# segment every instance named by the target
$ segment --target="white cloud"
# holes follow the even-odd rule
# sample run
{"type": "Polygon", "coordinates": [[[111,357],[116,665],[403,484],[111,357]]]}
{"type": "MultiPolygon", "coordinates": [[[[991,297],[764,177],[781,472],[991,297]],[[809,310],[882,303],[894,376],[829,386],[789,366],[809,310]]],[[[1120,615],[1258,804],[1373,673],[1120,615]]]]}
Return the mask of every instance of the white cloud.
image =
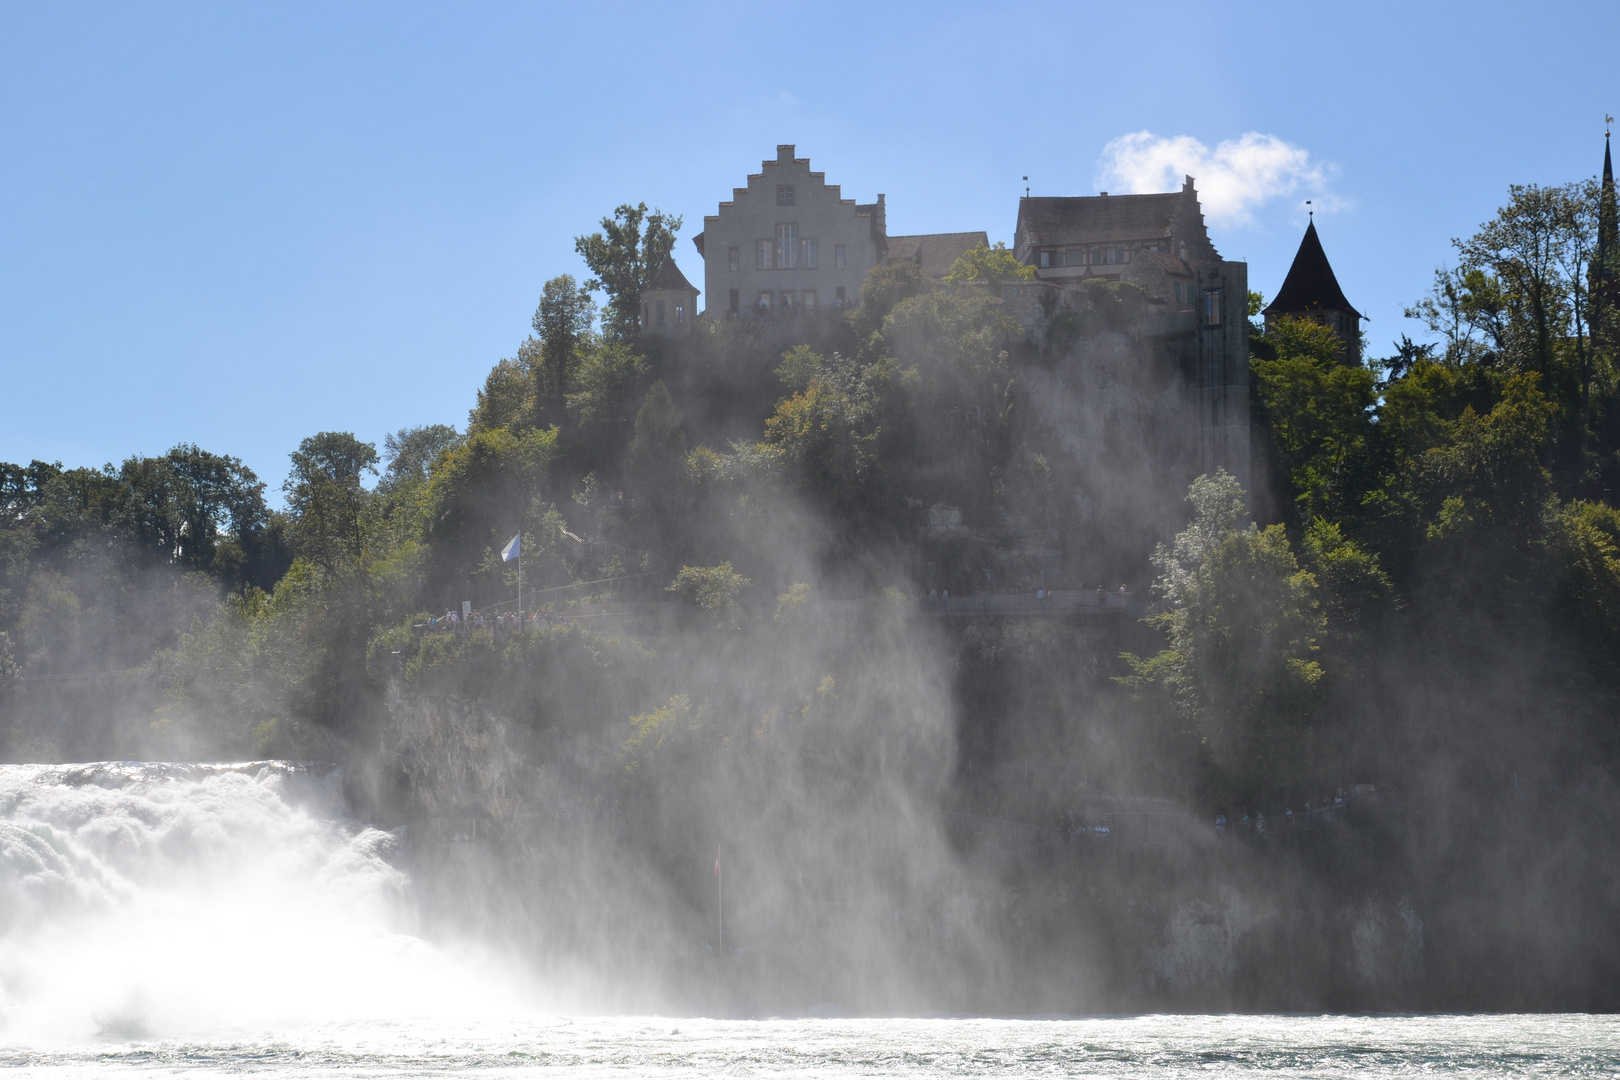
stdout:
{"type": "Polygon", "coordinates": [[[1162,137],[1145,130],[1114,139],[1105,146],[1098,167],[1098,188],[1121,194],[1159,192],[1180,188],[1184,175],[1194,176],[1206,218],[1213,224],[1231,227],[1253,224],[1255,210],[1267,201],[1290,195],[1315,198],[1317,209],[1332,210],[1340,204],[1323,190],[1333,167],[1312,159],[1308,151],[1274,136],[1253,132],[1219,143],[1213,151],[1191,136],[1162,137]]]}

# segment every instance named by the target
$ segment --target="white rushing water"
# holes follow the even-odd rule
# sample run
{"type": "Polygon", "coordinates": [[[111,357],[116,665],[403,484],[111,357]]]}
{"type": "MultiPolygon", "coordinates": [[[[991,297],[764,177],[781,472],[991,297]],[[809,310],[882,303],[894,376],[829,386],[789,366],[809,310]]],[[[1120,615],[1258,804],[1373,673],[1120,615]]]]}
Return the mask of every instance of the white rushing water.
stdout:
{"type": "Polygon", "coordinates": [[[346,819],[335,776],[275,762],[230,766],[0,766],[0,1067],[25,1075],[187,1074],[430,1075],[454,1073],[649,1076],[1231,1076],[1250,1073],[1284,1077],[1615,1076],[1620,1073],[1620,1020],[1606,1017],[1166,1017],[1046,1019],[764,1019],[568,1018],[501,967],[465,947],[431,944],[416,936],[407,878],[397,865],[394,837],[346,819]]]}
{"type": "Polygon", "coordinates": [[[393,863],[395,837],[346,819],[336,774],[277,762],[237,765],[166,765],[123,763],[71,766],[0,766],[0,1041],[48,1047],[112,1039],[176,1037],[416,1015],[481,1016],[512,1007],[518,994],[466,950],[437,948],[416,937],[406,877],[393,863]]]}

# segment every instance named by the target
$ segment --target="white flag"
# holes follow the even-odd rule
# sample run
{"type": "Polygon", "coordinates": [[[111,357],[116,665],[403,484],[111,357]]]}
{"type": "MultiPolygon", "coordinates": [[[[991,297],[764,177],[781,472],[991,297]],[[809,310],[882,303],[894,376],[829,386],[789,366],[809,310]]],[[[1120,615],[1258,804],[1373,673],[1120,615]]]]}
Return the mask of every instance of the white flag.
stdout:
{"type": "Polygon", "coordinates": [[[509,562],[518,557],[520,553],[520,534],[514,536],[503,549],[501,554],[503,562],[509,562]]]}

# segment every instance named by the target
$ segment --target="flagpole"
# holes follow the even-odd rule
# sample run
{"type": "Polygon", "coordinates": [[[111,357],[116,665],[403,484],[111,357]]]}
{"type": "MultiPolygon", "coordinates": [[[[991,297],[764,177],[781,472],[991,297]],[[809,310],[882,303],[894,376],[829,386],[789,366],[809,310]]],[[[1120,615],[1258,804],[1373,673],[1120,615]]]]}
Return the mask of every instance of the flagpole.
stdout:
{"type": "Polygon", "coordinates": [[[523,630],[523,617],[522,613],[523,609],[521,600],[522,580],[521,549],[521,522],[520,520],[519,541],[517,556],[518,570],[518,591],[517,602],[518,628],[520,632],[523,630]]]}
{"type": "Polygon", "coordinates": [[[719,849],[717,845],[716,877],[717,881],[718,923],[720,952],[723,957],[724,943],[723,896],[723,867],[720,860],[719,849]]]}

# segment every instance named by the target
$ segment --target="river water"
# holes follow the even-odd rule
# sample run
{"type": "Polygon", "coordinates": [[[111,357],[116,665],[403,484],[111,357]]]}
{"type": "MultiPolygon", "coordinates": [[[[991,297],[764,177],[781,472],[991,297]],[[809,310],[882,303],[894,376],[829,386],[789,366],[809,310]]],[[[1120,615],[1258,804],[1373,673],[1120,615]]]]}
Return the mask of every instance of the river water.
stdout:
{"type": "Polygon", "coordinates": [[[0,1066],[26,1076],[255,1074],[415,1076],[445,1074],[680,1076],[1309,1076],[1620,1076],[1620,1019],[1588,1016],[1394,1017],[1296,1016],[1165,1016],[995,1019],[948,1017],[873,1019],[807,1018],[722,1019],[571,1016],[568,1000],[472,946],[419,937],[396,837],[346,818],[335,775],[284,763],[229,765],[0,766],[0,1066]]]}

